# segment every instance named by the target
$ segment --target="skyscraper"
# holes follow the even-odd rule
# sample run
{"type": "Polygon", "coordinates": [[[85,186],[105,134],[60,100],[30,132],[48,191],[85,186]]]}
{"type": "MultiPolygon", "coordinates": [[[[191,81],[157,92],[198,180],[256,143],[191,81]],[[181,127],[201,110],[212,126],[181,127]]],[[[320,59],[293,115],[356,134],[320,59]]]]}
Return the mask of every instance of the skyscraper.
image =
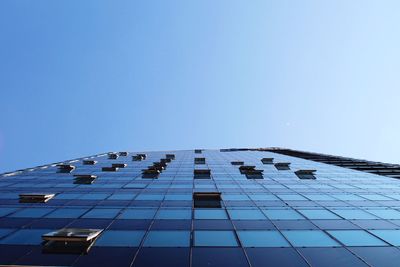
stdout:
{"type": "Polygon", "coordinates": [[[193,266],[250,266],[254,267],[275,266],[400,266],[400,180],[400,166],[396,165],[278,148],[236,149],[145,152],[111,152],[7,173],[0,176],[0,265],[59,266],[193,266]]]}

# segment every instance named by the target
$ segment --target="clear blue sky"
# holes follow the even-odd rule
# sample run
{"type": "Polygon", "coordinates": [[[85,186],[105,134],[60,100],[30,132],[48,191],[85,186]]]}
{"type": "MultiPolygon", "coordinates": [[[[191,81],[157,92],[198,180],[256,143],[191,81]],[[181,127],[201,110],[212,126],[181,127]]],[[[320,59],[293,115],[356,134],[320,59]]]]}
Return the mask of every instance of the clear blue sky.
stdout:
{"type": "Polygon", "coordinates": [[[0,172],[38,165],[106,151],[278,146],[390,162],[399,163],[400,134],[400,1],[341,0],[337,1],[282,1],[239,1],[229,0],[169,1],[31,0],[1,0],[0,5],[0,172]]]}

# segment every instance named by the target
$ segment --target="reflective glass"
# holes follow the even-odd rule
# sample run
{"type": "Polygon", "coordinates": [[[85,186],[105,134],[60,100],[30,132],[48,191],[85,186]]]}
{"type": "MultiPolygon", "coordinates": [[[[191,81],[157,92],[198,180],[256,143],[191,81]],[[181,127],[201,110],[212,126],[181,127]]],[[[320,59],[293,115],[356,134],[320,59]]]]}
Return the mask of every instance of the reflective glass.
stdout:
{"type": "Polygon", "coordinates": [[[238,246],[238,244],[235,236],[233,231],[194,231],[194,245],[197,246],[209,246],[214,247],[212,246],[227,247],[234,247],[238,246]]]}
{"type": "Polygon", "coordinates": [[[369,209],[365,211],[367,211],[370,213],[383,219],[400,219],[400,212],[396,210],[390,209],[369,209]]]}
{"type": "Polygon", "coordinates": [[[387,244],[365,231],[361,230],[329,230],[331,231],[326,231],[342,243],[347,246],[387,246],[387,244]]]}
{"type": "Polygon", "coordinates": [[[241,242],[244,247],[288,247],[290,246],[288,242],[282,236],[279,231],[237,231],[239,238],[241,242]]]}
{"type": "Polygon", "coordinates": [[[293,210],[283,209],[266,209],[262,211],[264,212],[264,214],[271,220],[291,220],[306,219],[300,215],[300,214],[293,210]]]}
{"type": "Polygon", "coordinates": [[[126,211],[125,209],[119,217],[119,219],[153,219],[155,215],[156,211],[156,209],[127,209],[126,211]]]}
{"type": "Polygon", "coordinates": [[[339,217],[333,213],[327,210],[319,209],[303,209],[301,210],[297,210],[301,213],[306,217],[309,219],[340,219],[340,217],[339,217]]]}
{"type": "Polygon", "coordinates": [[[149,231],[147,235],[143,246],[148,247],[189,247],[190,245],[190,232],[188,231],[149,231]]]}
{"type": "Polygon", "coordinates": [[[6,237],[0,240],[0,244],[27,245],[38,245],[42,243],[42,235],[46,233],[50,232],[53,230],[45,229],[23,229],[17,231],[6,237]]]}
{"type": "Polygon", "coordinates": [[[95,246],[106,246],[127,247],[138,247],[145,233],[145,231],[119,231],[107,230],[109,231],[104,231],[101,235],[96,241],[95,246]]]}
{"type": "Polygon", "coordinates": [[[191,219],[191,210],[187,209],[173,210],[175,209],[160,209],[157,214],[156,217],[156,219],[191,219]]]}
{"type": "Polygon", "coordinates": [[[373,215],[362,210],[356,209],[331,209],[333,212],[346,219],[377,219],[377,217],[373,216],[373,215]]]}
{"type": "Polygon", "coordinates": [[[322,231],[314,230],[286,230],[282,231],[283,235],[287,238],[292,245],[296,247],[329,247],[340,246],[340,244],[338,243],[322,231]]]}
{"type": "Polygon", "coordinates": [[[58,209],[45,216],[47,218],[77,218],[81,216],[83,214],[88,211],[88,209],[74,208],[60,208],[62,209],[58,209]]]}
{"type": "Polygon", "coordinates": [[[233,210],[235,209],[229,209],[228,212],[232,220],[259,220],[266,219],[264,214],[259,210],[241,209],[233,210]]]}
{"type": "Polygon", "coordinates": [[[400,230],[371,230],[368,232],[370,232],[375,235],[389,243],[394,246],[400,246],[400,230]]]}
{"type": "Polygon", "coordinates": [[[111,219],[116,217],[120,211],[120,209],[103,209],[95,208],[91,210],[84,215],[83,218],[107,218],[111,219]]]}
{"type": "Polygon", "coordinates": [[[17,208],[10,208],[6,207],[8,208],[0,208],[0,217],[5,216],[17,210],[17,208]]]}
{"type": "Polygon", "coordinates": [[[40,218],[54,210],[55,209],[49,208],[27,208],[20,210],[10,215],[9,216],[9,217],[24,218],[40,218]]]}
{"type": "Polygon", "coordinates": [[[195,209],[194,213],[195,219],[228,219],[227,215],[225,210],[221,209],[195,209]]]}

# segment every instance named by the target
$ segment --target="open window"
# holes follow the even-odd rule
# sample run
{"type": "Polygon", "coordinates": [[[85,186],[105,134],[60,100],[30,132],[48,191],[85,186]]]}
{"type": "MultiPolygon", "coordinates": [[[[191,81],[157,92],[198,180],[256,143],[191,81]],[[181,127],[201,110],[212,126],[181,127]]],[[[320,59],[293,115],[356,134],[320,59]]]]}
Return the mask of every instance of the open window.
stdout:
{"type": "Polygon", "coordinates": [[[92,184],[97,177],[96,175],[92,175],[88,174],[87,175],[83,174],[78,174],[80,175],[74,175],[74,184],[92,184]]]}
{"type": "Polygon", "coordinates": [[[159,162],[164,163],[169,163],[173,160],[169,158],[163,158],[159,160],[161,161],[159,162]]]}
{"type": "Polygon", "coordinates": [[[202,150],[200,149],[196,149],[195,148],[194,153],[199,154],[203,153],[202,152],[202,150]]]}
{"type": "Polygon", "coordinates": [[[114,172],[118,171],[119,168],[117,167],[110,166],[112,167],[102,167],[102,171],[105,172],[114,172]]]}
{"type": "Polygon", "coordinates": [[[283,163],[275,163],[274,166],[275,166],[277,170],[290,170],[290,163],[285,163],[281,162],[283,163]]]}
{"type": "Polygon", "coordinates": [[[273,160],[275,159],[272,158],[262,158],[261,161],[263,164],[273,164],[273,160]]]}
{"type": "Polygon", "coordinates": [[[299,170],[294,173],[298,176],[299,179],[316,179],[315,174],[316,170],[299,170]]]}
{"type": "Polygon", "coordinates": [[[194,172],[194,179],[210,179],[211,177],[211,170],[207,169],[195,169],[194,172]]]}
{"type": "Polygon", "coordinates": [[[108,155],[108,159],[116,159],[120,156],[116,153],[109,153],[108,155]]]}
{"type": "Polygon", "coordinates": [[[242,161],[232,161],[231,164],[234,165],[244,165],[244,162],[242,161]]]}
{"type": "Polygon", "coordinates": [[[153,179],[157,179],[161,172],[161,171],[155,168],[151,168],[143,170],[142,171],[142,178],[153,179]]]}
{"type": "Polygon", "coordinates": [[[22,203],[44,203],[48,201],[54,197],[55,195],[56,194],[42,193],[25,193],[19,195],[19,202],[22,203]]]}
{"type": "Polygon", "coordinates": [[[128,156],[128,152],[119,152],[119,156],[128,156]]]}
{"type": "Polygon", "coordinates": [[[135,161],[141,161],[146,159],[146,154],[138,154],[133,156],[132,155],[132,160],[135,161]]]}
{"type": "Polygon", "coordinates": [[[245,174],[250,171],[255,169],[255,166],[243,165],[239,167],[239,170],[241,174],[245,174]]]}
{"type": "Polygon", "coordinates": [[[44,242],[43,247],[43,253],[52,253],[83,254],[81,253],[87,254],[92,246],[100,235],[103,230],[101,229],[85,229],[70,228],[66,228],[51,232],[50,232],[41,236],[44,242]]]}
{"type": "Polygon", "coordinates": [[[217,192],[194,192],[193,195],[194,204],[194,208],[221,208],[221,193],[217,192]]]}
{"type": "Polygon", "coordinates": [[[174,160],[175,158],[175,154],[166,154],[166,158],[169,159],[170,159],[174,160]]]}
{"type": "Polygon", "coordinates": [[[195,158],[194,161],[195,164],[205,164],[206,163],[206,159],[204,158],[195,158]]]}
{"type": "Polygon", "coordinates": [[[97,162],[98,161],[92,160],[84,160],[82,161],[83,165],[95,165],[97,162]]]}
{"type": "Polygon", "coordinates": [[[116,163],[112,164],[112,167],[120,168],[124,168],[127,167],[127,164],[121,163],[116,163]]]}
{"type": "Polygon", "coordinates": [[[263,170],[253,169],[248,171],[245,174],[247,179],[261,179],[265,178],[263,176],[263,170]]]}
{"type": "Polygon", "coordinates": [[[71,173],[75,168],[75,166],[68,164],[59,164],[57,165],[58,169],[58,172],[61,173],[71,173]]]}

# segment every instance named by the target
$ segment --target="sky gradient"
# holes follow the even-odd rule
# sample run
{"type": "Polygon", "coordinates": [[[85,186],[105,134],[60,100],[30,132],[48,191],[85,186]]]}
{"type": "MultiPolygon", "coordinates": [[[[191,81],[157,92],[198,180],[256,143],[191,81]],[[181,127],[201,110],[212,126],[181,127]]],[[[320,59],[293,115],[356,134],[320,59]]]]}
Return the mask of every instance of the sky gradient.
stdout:
{"type": "Polygon", "coordinates": [[[93,0],[43,1],[2,0],[0,4],[0,172],[9,171],[109,151],[129,151],[179,149],[277,146],[386,162],[399,163],[400,64],[400,1],[339,0],[335,1],[236,1],[232,0],[172,1],[109,1],[93,0]]]}

